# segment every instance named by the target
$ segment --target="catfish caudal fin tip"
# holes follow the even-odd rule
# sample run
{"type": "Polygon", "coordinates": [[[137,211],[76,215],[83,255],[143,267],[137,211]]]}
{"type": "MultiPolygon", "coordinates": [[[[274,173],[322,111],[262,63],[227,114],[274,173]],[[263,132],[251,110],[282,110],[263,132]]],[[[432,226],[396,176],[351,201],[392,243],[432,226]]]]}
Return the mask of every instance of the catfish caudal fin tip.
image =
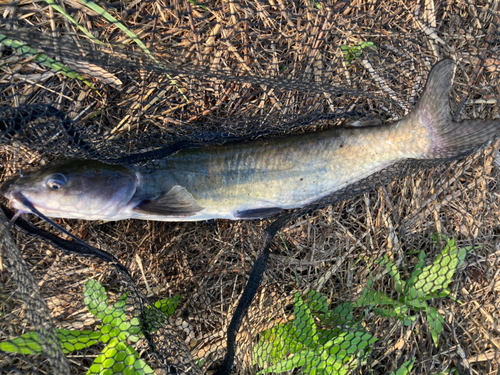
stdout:
{"type": "Polygon", "coordinates": [[[457,158],[470,154],[496,137],[500,132],[500,119],[483,121],[479,120],[467,120],[460,122],[454,122],[450,113],[449,96],[455,69],[455,64],[453,60],[447,59],[439,62],[434,66],[430,73],[424,90],[414,112],[410,115],[412,122],[416,121],[426,128],[430,141],[430,148],[426,156],[430,159],[440,159],[457,158]]]}
{"type": "Polygon", "coordinates": [[[486,120],[476,119],[474,120],[465,120],[461,122],[450,122],[432,142],[431,158],[457,158],[469,155],[500,136],[500,119],[486,120]]]}
{"type": "Polygon", "coordinates": [[[449,96],[455,69],[455,65],[454,61],[450,59],[446,59],[441,61],[434,65],[430,72],[425,86],[423,92],[417,105],[417,111],[426,111],[437,121],[450,121],[451,119],[449,100],[449,96]]]}

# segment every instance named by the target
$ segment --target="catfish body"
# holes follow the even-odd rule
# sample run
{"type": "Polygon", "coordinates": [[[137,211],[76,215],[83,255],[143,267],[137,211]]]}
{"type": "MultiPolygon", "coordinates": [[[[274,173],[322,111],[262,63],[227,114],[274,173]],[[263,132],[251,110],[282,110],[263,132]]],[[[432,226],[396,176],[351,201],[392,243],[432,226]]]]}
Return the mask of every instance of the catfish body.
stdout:
{"type": "MultiPolygon", "coordinates": [[[[177,186],[184,187],[203,210],[192,212],[169,212],[170,203],[160,204],[154,200],[148,200],[147,204],[139,204],[133,210],[139,218],[150,218],[156,220],[184,220],[220,218],[233,219],[249,219],[269,216],[282,210],[301,207],[359,180],[397,161],[402,149],[407,148],[406,141],[412,140],[412,135],[396,141],[394,126],[384,126],[379,128],[349,129],[340,128],[313,133],[269,140],[259,140],[230,145],[197,149],[179,153],[154,165],[146,171],[140,172],[140,187],[137,193],[139,199],[159,195],[177,186]]],[[[415,143],[415,154],[421,154],[420,146],[415,143]]]]}
{"type": "Polygon", "coordinates": [[[500,120],[481,121],[469,120],[458,123],[452,121],[449,106],[449,94],[455,64],[450,60],[442,60],[432,69],[422,96],[411,113],[399,121],[381,126],[358,128],[335,128],[307,134],[256,140],[182,151],[168,158],[152,162],[147,167],[119,166],[88,160],[72,160],[56,165],[43,168],[29,175],[6,181],[1,188],[2,194],[11,201],[11,206],[25,212],[31,212],[21,202],[21,196],[26,198],[42,213],[49,217],[78,218],[93,220],[119,220],[131,218],[170,221],[191,221],[221,218],[230,219],[250,219],[266,217],[285,209],[298,208],[315,201],[404,159],[445,159],[465,156],[494,138],[500,130],[500,120]]]}

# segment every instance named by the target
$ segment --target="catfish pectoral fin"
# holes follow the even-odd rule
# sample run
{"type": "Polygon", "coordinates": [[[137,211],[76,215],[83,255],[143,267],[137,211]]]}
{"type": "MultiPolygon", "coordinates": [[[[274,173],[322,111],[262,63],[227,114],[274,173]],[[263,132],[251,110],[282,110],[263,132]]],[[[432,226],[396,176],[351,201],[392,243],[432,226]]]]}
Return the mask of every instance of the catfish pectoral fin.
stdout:
{"type": "Polygon", "coordinates": [[[151,199],[144,200],[137,205],[133,210],[140,213],[164,215],[167,216],[191,216],[204,209],[202,208],[194,198],[184,187],[176,185],[169,190],[168,192],[156,199],[151,200],[151,199]]]}

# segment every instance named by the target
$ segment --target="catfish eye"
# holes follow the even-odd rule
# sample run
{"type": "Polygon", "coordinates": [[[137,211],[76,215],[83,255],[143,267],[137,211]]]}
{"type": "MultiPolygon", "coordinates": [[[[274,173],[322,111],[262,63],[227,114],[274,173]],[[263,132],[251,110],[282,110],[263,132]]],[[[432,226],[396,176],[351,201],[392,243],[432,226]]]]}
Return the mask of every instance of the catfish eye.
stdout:
{"type": "Polygon", "coordinates": [[[67,181],[66,177],[63,174],[59,173],[54,173],[47,177],[46,182],[47,187],[48,187],[53,190],[55,190],[60,189],[64,187],[67,181]]]}

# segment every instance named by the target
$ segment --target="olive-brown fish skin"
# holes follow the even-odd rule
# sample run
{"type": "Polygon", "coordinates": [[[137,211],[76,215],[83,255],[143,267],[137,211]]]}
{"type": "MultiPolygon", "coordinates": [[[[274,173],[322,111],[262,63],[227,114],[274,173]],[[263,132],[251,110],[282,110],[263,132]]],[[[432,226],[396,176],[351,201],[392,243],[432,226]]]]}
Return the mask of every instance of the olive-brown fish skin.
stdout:
{"type": "Polygon", "coordinates": [[[450,60],[442,60],[432,70],[420,99],[410,114],[399,121],[385,125],[362,128],[347,128],[337,127],[309,134],[263,139],[182,151],[168,158],[151,162],[147,167],[113,166],[95,161],[71,161],[41,170],[32,175],[5,182],[1,189],[4,196],[11,200],[11,206],[23,210],[22,204],[15,200],[16,194],[23,194],[37,208],[48,216],[56,217],[113,220],[133,218],[169,221],[192,221],[218,218],[235,219],[251,219],[269,216],[281,210],[301,207],[328,195],[404,159],[435,159],[456,158],[466,155],[494,138],[500,130],[500,120],[481,121],[470,120],[459,123],[452,121],[449,106],[449,94],[455,64],[450,60]],[[66,181],[65,185],[53,191],[50,178],[61,175],[66,181]],[[92,183],[83,182],[87,177],[92,183]]]}

